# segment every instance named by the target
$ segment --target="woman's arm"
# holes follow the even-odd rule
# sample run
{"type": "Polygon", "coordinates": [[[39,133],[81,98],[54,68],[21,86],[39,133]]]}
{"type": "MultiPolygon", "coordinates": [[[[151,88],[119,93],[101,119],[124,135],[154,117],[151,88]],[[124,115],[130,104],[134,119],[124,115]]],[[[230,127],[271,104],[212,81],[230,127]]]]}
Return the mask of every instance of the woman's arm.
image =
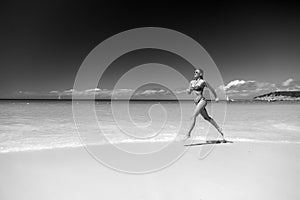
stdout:
{"type": "Polygon", "coordinates": [[[189,94],[191,94],[192,90],[193,90],[192,87],[192,80],[189,85],[189,89],[188,87],[187,92],[189,94]]]}
{"type": "Polygon", "coordinates": [[[218,101],[218,98],[216,93],[214,89],[209,83],[205,81],[206,86],[208,87],[213,94],[215,98],[215,101],[218,101]]]}

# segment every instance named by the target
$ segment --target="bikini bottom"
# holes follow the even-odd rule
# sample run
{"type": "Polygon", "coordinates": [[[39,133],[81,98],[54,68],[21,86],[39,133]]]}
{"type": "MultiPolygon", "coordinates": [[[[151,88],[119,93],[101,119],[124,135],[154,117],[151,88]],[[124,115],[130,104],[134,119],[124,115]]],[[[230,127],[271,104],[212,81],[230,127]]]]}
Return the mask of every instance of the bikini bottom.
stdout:
{"type": "Polygon", "coordinates": [[[194,100],[194,103],[197,105],[203,98],[204,102],[206,100],[205,97],[201,96],[203,97],[198,98],[200,97],[196,97],[194,100]]]}

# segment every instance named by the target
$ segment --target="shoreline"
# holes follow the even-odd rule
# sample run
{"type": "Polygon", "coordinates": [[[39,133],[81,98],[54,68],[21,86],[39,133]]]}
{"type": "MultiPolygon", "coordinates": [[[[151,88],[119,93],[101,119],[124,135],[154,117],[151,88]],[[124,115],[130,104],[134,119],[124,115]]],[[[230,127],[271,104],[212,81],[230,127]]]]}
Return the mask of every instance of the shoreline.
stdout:
{"type": "MultiPolygon", "coordinates": [[[[78,144],[75,146],[70,145],[51,147],[43,147],[31,149],[11,150],[4,150],[0,148],[0,156],[6,154],[14,153],[31,152],[48,151],[64,149],[68,150],[69,149],[85,148],[88,146],[93,147],[109,145],[114,145],[141,144],[145,144],[145,145],[149,144],[162,143],[167,143],[165,144],[172,143],[167,140],[159,140],[148,142],[150,141],[146,141],[140,140],[142,141],[125,141],[110,143],[94,144],[88,145],[82,144],[78,144]]],[[[244,139],[238,138],[240,139],[228,139],[226,140],[231,141],[235,144],[240,143],[248,143],[267,144],[283,144],[300,145],[300,141],[268,141],[264,140],[248,139],[244,139]]],[[[193,139],[195,140],[190,140],[190,143],[206,142],[206,140],[198,139],[193,139]]],[[[188,143],[189,143],[188,140],[185,143],[180,141],[175,141],[183,144],[188,143]]]]}

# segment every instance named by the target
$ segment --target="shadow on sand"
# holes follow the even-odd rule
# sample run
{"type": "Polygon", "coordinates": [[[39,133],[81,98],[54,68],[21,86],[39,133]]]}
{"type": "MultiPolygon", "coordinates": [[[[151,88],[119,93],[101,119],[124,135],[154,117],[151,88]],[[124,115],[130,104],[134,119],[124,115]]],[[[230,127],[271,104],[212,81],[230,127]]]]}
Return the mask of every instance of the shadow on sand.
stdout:
{"type": "Polygon", "coordinates": [[[227,141],[221,140],[208,140],[204,142],[202,142],[189,144],[183,145],[186,146],[198,146],[202,145],[215,144],[229,143],[233,143],[234,142],[230,141],[225,140],[227,141]]]}

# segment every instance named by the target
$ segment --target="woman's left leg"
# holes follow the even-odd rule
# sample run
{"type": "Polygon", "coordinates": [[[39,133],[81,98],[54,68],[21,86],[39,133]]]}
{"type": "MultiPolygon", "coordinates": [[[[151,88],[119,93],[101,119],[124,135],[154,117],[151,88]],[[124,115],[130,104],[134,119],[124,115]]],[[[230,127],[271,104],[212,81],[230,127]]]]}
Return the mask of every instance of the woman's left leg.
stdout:
{"type": "Polygon", "coordinates": [[[221,129],[215,121],[215,120],[210,117],[207,112],[206,108],[205,107],[201,109],[200,112],[200,113],[204,119],[211,123],[218,131],[222,136],[223,140],[225,140],[224,135],[221,129]]]}
{"type": "Polygon", "coordinates": [[[193,116],[191,118],[191,123],[188,133],[185,137],[184,140],[188,139],[191,135],[191,133],[194,128],[196,121],[196,119],[203,107],[204,108],[206,106],[207,102],[204,100],[200,100],[200,101],[196,106],[193,116]]]}

